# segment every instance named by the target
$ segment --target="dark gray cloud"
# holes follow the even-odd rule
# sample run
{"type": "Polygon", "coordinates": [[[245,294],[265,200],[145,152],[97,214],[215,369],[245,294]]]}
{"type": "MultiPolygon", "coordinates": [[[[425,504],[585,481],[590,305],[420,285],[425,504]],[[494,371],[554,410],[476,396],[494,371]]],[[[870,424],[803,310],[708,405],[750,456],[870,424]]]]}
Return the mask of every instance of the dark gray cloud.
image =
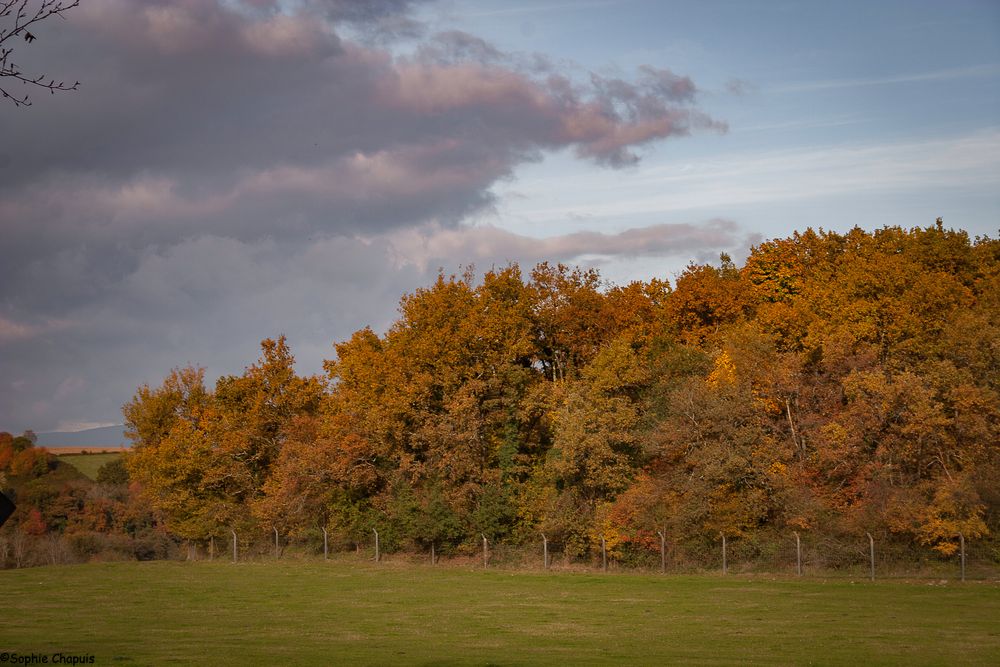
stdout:
{"type": "Polygon", "coordinates": [[[237,373],[258,356],[260,339],[287,333],[304,372],[319,372],[321,359],[332,356],[331,344],[367,323],[380,328],[392,319],[400,293],[427,279],[417,268],[395,266],[384,241],[364,241],[339,237],[310,242],[249,241],[203,236],[141,253],[132,271],[97,297],[62,310],[62,319],[15,326],[0,320],[0,392],[3,396],[0,429],[54,428],[71,423],[114,421],[120,408],[142,382],[158,384],[170,368],[189,363],[206,365],[210,375],[237,373]]]}
{"type": "MultiPolygon", "coordinates": [[[[402,57],[383,45],[386,40],[418,37],[427,29],[412,17],[412,0],[330,1],[88,0],[64,21],[45,25],[24,55],[36,69],[82,82],[80,91],[38,100],[29,110],[0,106],[6,139],[0,144],[0,223],[5,261],[0,262],[0,429],[8,422],[45,429],[61,421],[102,421],[142,380],[154,380],[174,364],[203,361],[231,373],[253,357],[255,340],[267,335],[298,333],[312,358],[355,328],[390,318],[398,294],[417,285],[427,266],[397,261],[408,229],[433,230],[436,237],[462,231],[461,220],[492,205],[491,186],[549,150],[570,149],[582,158],[611,168],[635,163],[644,145],[697,130],[724,131],[726,126],[699,111],[695,83],[666,69],[642,67],[633,80],[599,77],[577,81],[539,55],[508,54],[472,34],[450,32],[429,36],[402,57]]],[[[617,254],[639,251],[645,242],[638,231],[632,240],[580,237],[545,246],[555,256],[607,241],[617,254]]],[[[494,237],[498,257],[517,239],[494,237]]]]}
{"type": "MultiPolygon", "coordinates": [[[[208,235],[143,250],[122,278],[57,309],[61,316],[16,323],[0,317],[0,391],[3,395],[0,428],[19,429],[35,426],[45,430],[78,424],[111,422],[140,383],[158,384],[171,367],[190,363],[207,366],[209,376],[239,372],[258,355],[258,342],[264,338],[287,333],[302,372],[319,372],[322,360],[332,356],[332,344],[368,324],[381,331],[395,318],[400,295],[432,282],[439,268],[451,271],[469,263],[484,268],[518,262],[527,267],[544,260],[601,265],[602,258],[650,256],[672,258],[681,266],[692,258],[714,258],[720,249],[736,253],[750,242],[741,229],[731,221],[715,220],[700,224],[664,224],[612,234],[582,232],[537,239],[489,226],[447,226],[435,223],[389,231],[373,237],[338,236],[313,239],[247,241],[208,235]]],[[[70,259],[56,285],[67,285],[70,278],[91,275],[93,270],[70,259]]]]}

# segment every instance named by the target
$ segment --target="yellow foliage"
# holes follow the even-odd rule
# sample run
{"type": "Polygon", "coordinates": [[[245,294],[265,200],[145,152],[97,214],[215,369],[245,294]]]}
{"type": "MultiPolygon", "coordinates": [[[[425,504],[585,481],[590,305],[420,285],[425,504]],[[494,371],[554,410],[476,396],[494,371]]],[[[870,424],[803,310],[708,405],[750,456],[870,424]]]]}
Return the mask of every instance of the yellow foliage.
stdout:
{"type": "Polygon", "coordinates": [[[628,536],[622,531],[620,526],[612,519],[612,511],[613,505],[609,503],[603,503],[598,506],[595,518],[589,536],[596,548],[600,548],[602,536],[605,541],[605,546],[609,557],[621,557],[621,547],[628,540],[628,536]]]}
{"type": "Polygon", "coordinates": [[[752,391],[757,405],[761,407],[764,411],[773,416],[780,415],[784,412],[783,407],[771,397],[761,395],[756,389],[752,391]]]}
{"type": "Polygon", "coordinates": [[[736,368],[735,364],[727,351],[723,350],[717,357],[715,361],[713,370],[709,375],[706,381],[708,385],[714,388],[718,388],[725,385],[733,385],[736,381],[736,368]]]}
{"type": "Polygon", "coordinates": [[[931,545],[933,549],[945,555],[953,554],[958,550],[957,539],[959,532],[967,539],[979,538],[990,533],[983,519],[985,508],[982,504],[971,502],[965,497],[959,484],[953,483],[946,483],[935,492],[934,502],[925,508],[918,514],[917,538],[922,544],[931,545]]]}

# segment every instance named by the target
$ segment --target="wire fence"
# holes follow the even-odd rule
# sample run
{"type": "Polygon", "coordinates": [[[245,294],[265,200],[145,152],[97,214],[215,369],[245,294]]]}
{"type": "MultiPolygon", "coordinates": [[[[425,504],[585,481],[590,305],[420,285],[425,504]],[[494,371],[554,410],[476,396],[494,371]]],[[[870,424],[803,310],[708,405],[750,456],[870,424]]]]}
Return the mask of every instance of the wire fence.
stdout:
{"type": "Polygon", "coordinates": [[[559,544],[540,535],[536,541],[514,543],[471,538],[457,548],[446,549],[432,543],[421,549],[377,549],[375,536],[359,542],[323,540],[316,535],[292,538],[255,531],[237,535],[237,547],[234,557],[232,533],[194,546],[188,558],[248,561],[331,556],[347,553],[364,560],[402,560],[434,564],[442,561],[476,567],[511,569],[546,569],[556,571],[663,572],[669,574],[689,574],[711,572],[730,574],[770,574],[787,576],[867,578],[886,579],[897,578],[960,579],[984,580],[1000,578],[1000,547],[992,541],[964,541],[964,552],[958,547],[951,555],[923,546],[885,538],[869,540],[866,535],[843,536],[788,534],[786,539],[763,540],[731,538],[709,541],[687,542],[664,540],[652,549],[647,547],[601,551],[599,547],[584,556],[568,556],[559,544]]]}
{"type": "Polygon", "coordinates": [[[771,534],[764,538],[719,537],[700,540],[671,540],[669,534],[643,545],[625,543],[601,550],[600,542],[587,554],[570,556],[559,542],[539,535],[536,540],[509,542],[474,536],[459,545],[429,544],[399,548],[377,543],[377,529],[367,539],[349,540],[317,530],[291,536],[273,528],[269,530],[231,530],[202,540],[185,542],[162,532],[133,536],[96,533],[34,536],[15,531],[0,533],[0,567],[11,568],[95,561],[172,559],[242,562],[352,556],[357,560],[439,563],[490,569],[694,574],[712,572],[731,575],[766,575],[861,579],[1000,580],[1000,544],[992,540],[964,540],[964,551],[957,539],[952,554],[885,536],[831,535],[805,533],[771,534]]]}

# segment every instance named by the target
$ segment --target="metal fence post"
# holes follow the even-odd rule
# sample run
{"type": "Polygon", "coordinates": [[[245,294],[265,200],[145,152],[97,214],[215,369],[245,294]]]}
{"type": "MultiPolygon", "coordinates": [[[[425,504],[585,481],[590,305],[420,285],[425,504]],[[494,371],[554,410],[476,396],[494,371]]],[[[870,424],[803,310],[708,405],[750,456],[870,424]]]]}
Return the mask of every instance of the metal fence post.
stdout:
{"type": "Polygon", "coordinates": [[[237,535],[235,530],[230,530],[233,538],[233,563],[237,562],[238,557],[237,535]]]}
{"type": "Polygon", "coordinates": [[[800,576],[802,575],[801,550],[801,546],[800,537],[798,532],[793,531],[796,540],[797,554],[797,575],[800,576]]]}
{"type": "Polygon", "coordinates": [[[866,532],[870,543],[870,577],[872,582],[876,581],[875,580],[875,550],[873,537],[870,533],[866,532]]]}
{"type": "Polygon", "coordinates": [[[722,533],[722,543],[723,565],[723,575],[728,574],[727,553],[727,544],[726,537],[724,533],[722,533]]]}
{"type": "Polygon", "coordinates": [[[661,571],[661,573],[665,573],[666,569],[665,538],[665,532],[661,531],[656,531],[660,538],[661,571]]]}
{"type": "Polygon", "coordinates": [[[324,560],[328,560],[328,531],[324,526],[322,529],[324,539],[323,543],[324,551],[324,560]]]}
{"type": "Polygon", "coordinates": [[[377,529],[373,528],[373,532],[375,537],[375,561],[376,563],[380,561],[380,553],[379,534],[377,529]]]}
{"type": "Polygon", "coordinates": [[[606,539],[602,534],[601,538],[602,552],[602,571],[607,573],[607,566],[606,543],[606,539]]]}
{"type": "Polygon", "coordinates": [[[961,581],[965,583],[966,575],[966,563],[965,540],[963,533],[959,533],[960,543],[960,547],[961,555],[960,553],[961,563],[961,581]]]}
{"type": "Polygon", "coordinates": [[[277,527],[273,527],[275,538],[275,557],[277,560],[280,556],[279,549],[279,535],[277,527]]]}
{"type": "Polygon", "coordinates": [[[549,565],[549,561],[547,543],[547,539],[546,535],[542,532],[543,544],[543,569],[548,569],[549,565]]]}
{"type": "Polygon", "coordinates": [[[485,534],[481,534],[483,542],[483,557],[484,569],[488,568],[488,542],[485,534]]]}

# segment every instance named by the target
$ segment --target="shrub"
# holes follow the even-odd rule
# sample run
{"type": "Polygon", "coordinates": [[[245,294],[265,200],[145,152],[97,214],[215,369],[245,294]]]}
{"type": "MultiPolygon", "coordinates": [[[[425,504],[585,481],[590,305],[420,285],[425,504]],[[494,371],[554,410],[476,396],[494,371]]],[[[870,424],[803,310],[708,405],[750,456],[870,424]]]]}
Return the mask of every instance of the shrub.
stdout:
{"type": "Polygon", "coordinates": [[[96,480],[98,483],[115,486],[120,485],[127,485],[129,481],[127,470],[123,458],[120,456],[102,465],[98,470],[96,480]]]}
{"type": "Polygon", "coordinates": [[[10,472],[16,476],[35,478],[46,474],[50,468],[50,456],[46,450],[33,448],[26,448],[15,454],[10,465],[10,472]]]}

